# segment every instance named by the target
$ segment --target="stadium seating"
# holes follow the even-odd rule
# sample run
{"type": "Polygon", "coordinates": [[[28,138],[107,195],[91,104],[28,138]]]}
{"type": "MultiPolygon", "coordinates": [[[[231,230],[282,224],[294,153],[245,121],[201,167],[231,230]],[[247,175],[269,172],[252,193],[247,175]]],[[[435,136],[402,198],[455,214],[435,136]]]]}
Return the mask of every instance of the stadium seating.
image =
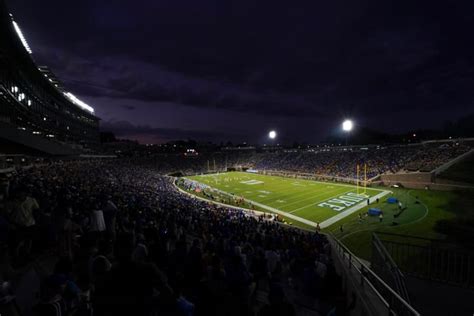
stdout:
{"type": "Polygon", "coordinates": [[[190,158],[183,158],[183,154],[155,154],[145,153],[135,154],[131,162],[139,160],[142,164],[147,165],[160,171],[166,173],[180,172],[189,174],[213,171],[222,171],[230,167],[254,168],[260,170],[274,170],[292,172],[308,173],[337,178],[346,178],[353,179],[357,177],[356,166],[361,165],[359,176],[360,180],[365,177],[363,166],[367,164],[367,180],[385,173],[430,171],[469,151],[472,147],[470,143],[462,143],[450,142],[448,143],[418,144],[410,146],[397,145],[393,146],[349,147],[323,147],[308,149],[279,149],[271,152],[259,151],[235,151],[231,152],[221,151],[215,151],[190,158]]]}
{"type": "MultiPolygon", "coordinates": [[[[38,314],[49,315],[49,309],[60,308],[65,311],[87,312],[93,306],[95,315],[146,314],[159,311],[167,315],[270,315],[276,310],[284,310],[287,315],[295,314],[295,307],[285,293],[298,293],[298,297],[311,297],[310,301],[320,303],[318,308],[326,312],[340,304],[341,285],[331,260],[328,243],[323,235],[284,227],[275,223],[251,217],[239,211],[214,206],[177,193],[169,179],[147,168],[118,162],[82,162],[57,163],[20,171],[9,179],[1,213],[2,233],[2,245],[8,254],[2,262],[18,270],[47,254],[57,260],[52,273],[42,275],[41,299],[36,303],[38,314]]],[[[16,284],[17,279],[4,275],[1,279],[16,284]]]]}
{"type": "MultiPolygon", "coordinates": [[[[39,300],[34,302],[37,314],[49,315],[52,308],[89,314],[92,309],[95,315],[135,314],[196,315],[269,315],[279,311],[292,316],[302,307],[302,298],[306,297],[305,309],[311,309],[314,315],[327,313],[332,309],[347,310],[339,276],[332,261],[331,248],[325,236],[315,232],[307,232],[292,228],[230,208],[220,207],[180,194],[175,188],[170,177],[162,175],[172,172],[195,173],[237,167],[319,173],[341,177],[355,177],[354,163],[371,165],[369,177],[385,172],[397,172],[412,166],[416,169],[432,169],[469,150],[471,146],[452,143],[398,147],[276,151],[272,152],[212,152],[187,158],[177,154],[155,154],[109,160],[50,161],[27,168],[9,168],[9,174],[0,176],[0,238],[2,271],[25,271],[31,266],[47,266],[33,271],[41,276],[41,287],[32,290],[40,292],[39,300]]],[[[9,290],[0,292],[3,304],[14,295],[19,282],[26,282],[15,273],[0,274],[0,280],[12,285],[9,290]]]]}

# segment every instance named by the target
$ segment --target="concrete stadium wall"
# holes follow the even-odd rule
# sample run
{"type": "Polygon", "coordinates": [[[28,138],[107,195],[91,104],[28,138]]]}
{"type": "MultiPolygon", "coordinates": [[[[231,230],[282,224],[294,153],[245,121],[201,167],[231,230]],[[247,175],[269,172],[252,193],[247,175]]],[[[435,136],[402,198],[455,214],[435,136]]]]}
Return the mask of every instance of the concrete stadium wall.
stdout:
{"type": "Polygon", "coordinates": [[[465,159],[474,154],[474,149],[472,149],[466,153],[455,158],[441,166],[434,170],[435,175],[439,175],[441,173],[445,171],[450,167],[459,162],[460,162],[465,159]]]}
{"type": "Polygon", "coordinates": [[[446,191],[459,190],[470,190],[474,189],[474,186],[465,185],[446,181],[441,181],[436,179],[434,173],[424,173],[421,172],[417,173],[410,173],[398,174],[382,175],[380,182],[375,182],[382,185],[389,186],[396,184],[401,184],[403,187],[413,189],[425,189],[446,191]]]}
{"type": "Polygon", "coordinates": [[[411,183],[429,183],[434,182],[434,174],[433,174],[429,172],[417,172],[415,173],[407,173],[391,174],[387,174],[381,175],[381,178],[380,178],[383,183],[387,183],[392,184],[408,182],[411,183]]]}

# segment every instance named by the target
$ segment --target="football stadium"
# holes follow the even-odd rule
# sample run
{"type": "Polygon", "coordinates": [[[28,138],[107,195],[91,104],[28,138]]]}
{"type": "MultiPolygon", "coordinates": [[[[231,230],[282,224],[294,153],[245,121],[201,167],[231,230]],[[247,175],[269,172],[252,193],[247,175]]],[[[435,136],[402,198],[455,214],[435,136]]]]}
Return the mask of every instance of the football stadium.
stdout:
{"type": "Polygon", "coordinates": [[[190,316],[366,316],[471,315],[474,311],[474,113],[472,93],[474,47],[463,35],[474,23],[467,13],[474,9],[471,3],[460,2],[456,10],[440,4],[366,3],[306,3],[281,5],[243,0],[236,3],[187,2],[185,6],[172,1],[132,2],[0,0],[0,316],[99,316],[103,315],[190,316]]]}
{"type": "Polygon", "coordinates": [[[275,213],[304,224],[316,227],[317,222],[323,228],[361,209],[365,206],[390,193],[389,191],[344,184],[328,182],[318,182],[301,179],[289,179],[281,177],[239,172],[232,172],[220,174],[212,174],[190,177],[188,181],[183,181],[183,185],[189,187],[195,191],[213,199],[213,191],[234,200],[230,203],[246,202],[252,208],[258,208],[264,211],[275,213]],[[331,218],[337,215],[337,218],[331,218]]]}

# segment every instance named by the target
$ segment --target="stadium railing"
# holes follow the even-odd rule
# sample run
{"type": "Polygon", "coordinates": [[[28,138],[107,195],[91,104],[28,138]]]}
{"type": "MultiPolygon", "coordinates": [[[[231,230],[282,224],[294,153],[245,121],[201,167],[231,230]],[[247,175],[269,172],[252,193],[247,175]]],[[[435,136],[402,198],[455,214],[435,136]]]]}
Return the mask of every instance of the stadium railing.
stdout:
{"type": "Polygon", "coordinates": [[[377,235],[390,255],[404,274],[416,277],[463,287],[474,287],[474,253],[465,251],[449,243],[437,240],[413,236],[383,232],[377,232],[377,235]]]}
{"type": "Polygon", "coordinates": [[[346,291],[350,288],[357,294],[365,309],[364,315],[386,315],[409,316],[415,316],[422,315],[385,282],[362,261],[356,256],[334,236],[330,235],[329,239],[340,261],[341,268],[346,291]]]}
{"type": "Polygon", "coordinates": [[[411,304],[410,298],[406,286],[405,277],[391,256],[388,251],[378,237],[377,233],[372,233],[372,247],[371,268],[386,282],[396,290],[398,294],[402,297],[410,304],[411,304]]]}

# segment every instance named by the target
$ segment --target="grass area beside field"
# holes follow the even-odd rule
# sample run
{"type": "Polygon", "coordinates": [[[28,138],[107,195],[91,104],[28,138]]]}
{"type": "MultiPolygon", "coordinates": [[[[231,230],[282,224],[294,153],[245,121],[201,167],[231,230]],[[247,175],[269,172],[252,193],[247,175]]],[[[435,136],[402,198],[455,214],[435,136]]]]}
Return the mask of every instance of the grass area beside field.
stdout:
{"type": "MultiPolygon", "coordinates": [[[[365,221],[360,222],[356,213],[327,228],[326,231],[332,233],[338,238],[352,251],[358,256],[365,259],[370,259],[371,253],[371,240],[373,232],[384,232],[430,239],[447,240],[447,235],[440,233],[436,227],[437,223],[442,220],[449,221],[454,219],[455,215],[449,211],[453,200],[457,197],[456,193],[452,192],[421,190],[393,189],[393,196],[397,197],[407,208],[396,220],[390,215],[396,212],[397,205],[390,205],[386,203],[382,203],[381,208],[386,215],[381,223],[375,218],[370,218],[365,221]],[[342,224],[343,232],[339,231],[342,224]],[[398,225],[393,225],[394,220],[398,225]]],[[[420,246],[429,241],[419,240],[420,246]]]]}

